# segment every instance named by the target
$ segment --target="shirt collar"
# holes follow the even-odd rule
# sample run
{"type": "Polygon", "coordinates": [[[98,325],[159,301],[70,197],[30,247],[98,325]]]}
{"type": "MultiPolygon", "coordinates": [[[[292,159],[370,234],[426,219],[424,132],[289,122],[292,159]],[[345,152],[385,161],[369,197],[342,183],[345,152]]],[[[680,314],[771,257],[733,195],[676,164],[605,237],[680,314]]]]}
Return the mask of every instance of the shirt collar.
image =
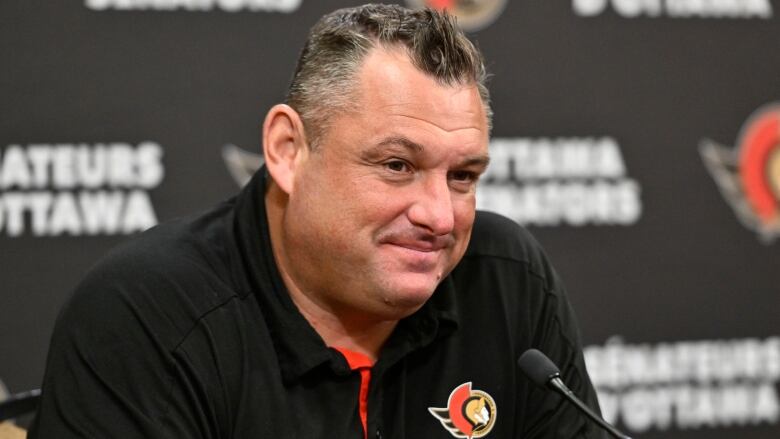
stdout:
{"type": "MultiPolygon", "coordinates": [[[[275,264],[267,220],[264,196],[269,177],[264,166],[253,177],[236,199],[233,223],[234,238],[242,264],[238,281],[245,285],[256,296],[274,344],[283,380],[287,383],[295,381],[310,371],[327,363],[335,373],[350,373],[342,355],[327,347],[322,339],[298,310],[292,301],[275,264]]],[[[455,286],[449,275],[441,283],[430,300],[419,310],[412,315],[401,320],[382,350],[376,366],[388,367],[410,352],[429,344],[438,338],[451,334],[458,326],[455,286]]]]}

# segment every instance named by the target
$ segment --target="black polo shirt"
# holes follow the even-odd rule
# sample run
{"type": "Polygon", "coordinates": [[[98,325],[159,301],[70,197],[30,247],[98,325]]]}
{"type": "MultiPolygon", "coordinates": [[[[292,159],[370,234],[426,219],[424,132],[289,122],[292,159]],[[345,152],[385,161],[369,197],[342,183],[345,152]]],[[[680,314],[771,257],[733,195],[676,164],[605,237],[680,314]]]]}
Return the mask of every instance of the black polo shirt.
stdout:
{"type": "MultiPolygon", "coordinates": [[[[278,273],[271,250],[264,203],[265,176],[260,171],[239,195],[202,215],[157,226],[110,253],[90,271],[60,315],[52,337],[39,412],[31,428],[29,438],[316,438],[359,439],[365,437],[358,408],[361,373],[351,370],[342,354],[326,345],[293,304],[278,273]]],[[[465,437],[522,438],[590,438],[602,436],[560,398],[534,386],[517,370],[516,360],[527,348],[538,347],[558,364],[568,385],[594,408],[598,404],[585,370],[576,325],[562,286],[534,239],[523,228],[497,215],[478,212],[466,256],[418,312],[400,321],[371,370],[367,421],[369,438],[438,438],[465,437]]]]}

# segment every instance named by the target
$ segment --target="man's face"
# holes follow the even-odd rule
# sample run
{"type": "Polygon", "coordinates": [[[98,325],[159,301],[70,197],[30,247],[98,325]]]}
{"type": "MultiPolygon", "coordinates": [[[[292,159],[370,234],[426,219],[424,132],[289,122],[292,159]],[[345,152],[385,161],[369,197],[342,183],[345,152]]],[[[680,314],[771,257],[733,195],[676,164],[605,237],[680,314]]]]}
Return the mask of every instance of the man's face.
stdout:
{"type": "Polygon", "coordinates": [[[334,117],[316,150],[303,152],[297,161],[294,181],[283,223],[283,244],[290,265],[285,268],[297,287],[311,299],[336,312],[358,312],[390,319],[403,317],[418,309],[432,294],[438,284],[462,258],[469,240],[474,219],[476,181],[487,165],[488,128],[484,109],[475,86],[444,86],[415,68],[402,49],[374,49],[366,58],[358,74],[359,84],[354,111],[334,117]]]}

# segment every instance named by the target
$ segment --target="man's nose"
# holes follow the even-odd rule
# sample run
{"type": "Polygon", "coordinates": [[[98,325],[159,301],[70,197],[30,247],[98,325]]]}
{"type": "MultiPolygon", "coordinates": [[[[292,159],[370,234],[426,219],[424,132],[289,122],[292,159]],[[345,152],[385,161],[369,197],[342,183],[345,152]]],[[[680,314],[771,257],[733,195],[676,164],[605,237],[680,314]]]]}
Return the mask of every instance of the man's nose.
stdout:
{"type": "Polygon", "coordinates": [[[408,210],[409,220],[415,225],[429,230],[433,235],[445,235],[451,233],[454,227],[454,214],[450,188],[446,176],[435,175],[424,179],[416,186],[413,203],[408,210]]]}

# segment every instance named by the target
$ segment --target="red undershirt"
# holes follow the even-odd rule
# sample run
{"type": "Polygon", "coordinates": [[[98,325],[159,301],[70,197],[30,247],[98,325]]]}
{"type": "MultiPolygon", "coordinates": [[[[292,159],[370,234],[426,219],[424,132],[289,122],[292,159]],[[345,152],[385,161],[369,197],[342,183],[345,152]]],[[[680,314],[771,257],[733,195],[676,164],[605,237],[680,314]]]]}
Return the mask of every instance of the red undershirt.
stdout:
{"type": "Polygon", "coordinates": [[[361,382],[359,393],[359,414],[364,432],[364,439],[367,439],[368,434],[367,427],[367,402],[369,387],[371,376],[371,369],[374,363],[369,357],[361,353],[338,347],[333,347],[344,356],[351,370],[356,370],[360,372],[361,382]]]}

